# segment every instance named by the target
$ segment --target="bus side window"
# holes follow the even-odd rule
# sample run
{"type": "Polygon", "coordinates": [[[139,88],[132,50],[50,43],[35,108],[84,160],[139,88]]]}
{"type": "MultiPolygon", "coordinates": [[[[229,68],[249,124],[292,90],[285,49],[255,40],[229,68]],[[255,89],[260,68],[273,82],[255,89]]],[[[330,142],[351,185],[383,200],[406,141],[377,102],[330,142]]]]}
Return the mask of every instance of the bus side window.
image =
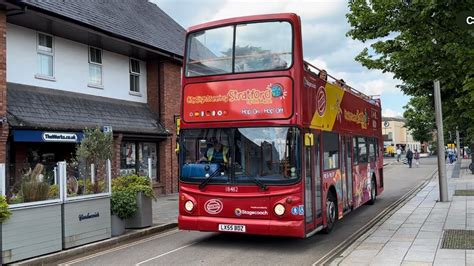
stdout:
{"type": "Polygon", "coordinates": [[[357,137],[353,137],[353,164],[356,165],[359,163],[358,157],[359,153],[359,147],[357,141],[357,137]]]}

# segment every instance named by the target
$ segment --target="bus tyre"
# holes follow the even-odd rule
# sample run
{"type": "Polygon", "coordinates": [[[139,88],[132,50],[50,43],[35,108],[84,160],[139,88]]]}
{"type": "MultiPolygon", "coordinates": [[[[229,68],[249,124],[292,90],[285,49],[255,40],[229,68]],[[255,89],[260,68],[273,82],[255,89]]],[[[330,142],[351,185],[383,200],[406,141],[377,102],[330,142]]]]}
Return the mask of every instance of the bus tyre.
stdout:
{"type": "Polygon", "coordinates": [[[325,228],[324,227],[323,232],[327,234],[331,232],[333,230],[337,217],[337,202],[336,197],[333,192],[329,192],[327,197],[326,204],[326,218],[327,224],[325,228]]]}
{"type": "Polygon", "coordinates": [[[368,201],[368,205],[373,205],[375,203],[376,199],[376,187],[375,178],[372,178],[371,183],[370,200],[368,201]]]}

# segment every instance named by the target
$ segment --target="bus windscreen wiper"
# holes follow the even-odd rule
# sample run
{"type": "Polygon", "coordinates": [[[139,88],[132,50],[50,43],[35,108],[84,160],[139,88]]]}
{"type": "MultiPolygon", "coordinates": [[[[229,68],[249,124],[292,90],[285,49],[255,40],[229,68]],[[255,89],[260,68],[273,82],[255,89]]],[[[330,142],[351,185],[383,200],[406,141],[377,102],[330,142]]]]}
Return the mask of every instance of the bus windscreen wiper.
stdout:
{"type": "Polygon", "coordinates": [[[210,181],[213,177],[217,176],[221,169],[220,168],[219,166],[215,171],[210,174],[199,186],[199,187],[201,190],[204,189],[204,188],[210,181]]]}
{"type": "Polygon", "coordinates": [[[259,186],[262,190],[266,190],[268,189],[267,185],[266,185],[259,180],[255,177],[251,176],[248,176],[251,181],[252,181],[259,186]]]}

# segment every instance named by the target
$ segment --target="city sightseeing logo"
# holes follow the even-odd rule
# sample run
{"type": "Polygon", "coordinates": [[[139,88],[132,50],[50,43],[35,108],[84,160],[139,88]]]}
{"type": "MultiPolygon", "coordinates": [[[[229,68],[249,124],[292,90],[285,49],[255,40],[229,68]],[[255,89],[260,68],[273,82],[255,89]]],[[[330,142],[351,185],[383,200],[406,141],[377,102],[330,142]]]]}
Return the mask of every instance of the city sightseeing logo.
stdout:
{"type": "Polygon", "coordinates": [[[275,98],[285,99],[288,93],[281,84],[277,83],[273,84],[270,83],[265,89],[261,90],[254,88],[241,91],[234,89],[229,90],[227,94],[212,95],[190,96],[186,96],[186,104],[201,104],[212,103],[245,102],[249,105],[268,104],[272,104],[275,98]]]}

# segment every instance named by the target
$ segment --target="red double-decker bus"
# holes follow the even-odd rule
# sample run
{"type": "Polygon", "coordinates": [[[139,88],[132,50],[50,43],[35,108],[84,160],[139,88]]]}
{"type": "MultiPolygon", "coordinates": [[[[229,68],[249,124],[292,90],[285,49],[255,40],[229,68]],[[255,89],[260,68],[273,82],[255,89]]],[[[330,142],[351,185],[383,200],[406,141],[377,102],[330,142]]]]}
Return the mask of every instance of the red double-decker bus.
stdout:
{"type": "Polygon", "coordinates": [[[228,19],[207,23],[189,28],[186,39],[186,51],[184,60],[182,102],[179,141],[180,186],[178,223],[179,229],[303,237],[307,237],[321,230],[331,231],[336,221],[352,210],[366,203],[372,204],[383,189],[383,141],[381,131],[381,100],[366,96],[304,61],[303,54],[300,18],[294,14],[272,14],[228,19]]]}

